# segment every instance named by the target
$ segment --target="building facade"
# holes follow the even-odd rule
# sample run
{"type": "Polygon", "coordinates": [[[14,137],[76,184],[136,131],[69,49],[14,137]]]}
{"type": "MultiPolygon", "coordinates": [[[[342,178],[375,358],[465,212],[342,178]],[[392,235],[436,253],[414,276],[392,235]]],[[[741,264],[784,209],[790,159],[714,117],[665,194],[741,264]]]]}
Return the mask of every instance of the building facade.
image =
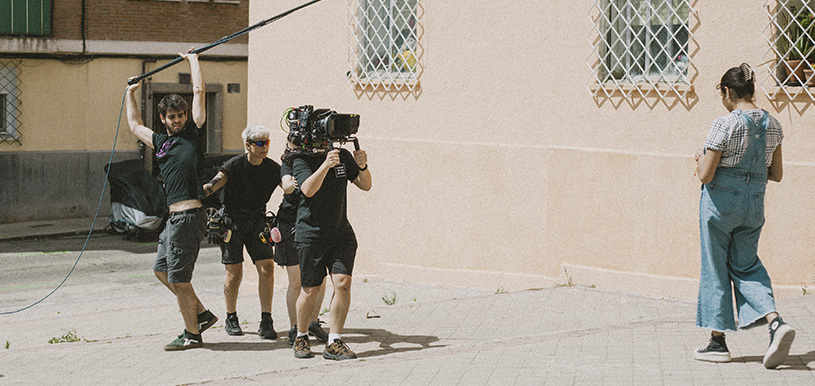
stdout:
{"type": "MultiPolygon", "coordinates": [[[[276,127],[285,109],[307,104],[362,115],[358,141],[368,152],[375,187],[367,194],[350,189],[348,213],[359,238],[358,271],[392,279],[513,289],[575,284],[691,299],[697,295],[699,265],[698,181],[693,154],[702,147],[711,121],[726,113],[716,86],[725,71],[745,61],[754,67],[757,77],[756,103],[779,119],[784,129],[784,181],[767,186],[765,227],[758,252],[772,275],[778,296],[791,296],[812,290],[815,279],[815,202],[810,184],[815,176],[815,87],[808,86],[812,57],[800,36],[811,36],[812,1],[774,1],[602,0],[501,2],[477,0],[350,0],[320,2],[254,33],[249,45],[248,120],[276,127]]],[[[298,0],[250,2],[250,19],[260,19],[298,5],[298,0]]],[[[286,133],[276,132],[271,146],[283,149],[286,133]]]]}
{"type": "MultiPolygon", "coordinates": [[[[108,163],[115,140],[114,161],[142,157],[147,168],[151,168],[152,155],[138,144],[123,116],[117,136],[117,126],[127,79],[159,67],[191,48],[198,48],[248,26],[249,0],[123,0],[101,1],[77,0],[12,0],[0,2],[0,145],[0,222],[9,222],[94,216],[105,178],[104,166],[108,163]]],[[[246,103],[248,36],[242,36],[199,55],[207,87],[206,153],[211,155],[242,150],[239,134],[246,124],[246,103]]],[[[146,79],[142,87],[141,102],[145,124],[158,128],[155,105],[166,93],[191,94],[188,65],[181,63],[146,79]]],[[[102,214],[107,214],[109,200],[106,192],[102,214]]]]}

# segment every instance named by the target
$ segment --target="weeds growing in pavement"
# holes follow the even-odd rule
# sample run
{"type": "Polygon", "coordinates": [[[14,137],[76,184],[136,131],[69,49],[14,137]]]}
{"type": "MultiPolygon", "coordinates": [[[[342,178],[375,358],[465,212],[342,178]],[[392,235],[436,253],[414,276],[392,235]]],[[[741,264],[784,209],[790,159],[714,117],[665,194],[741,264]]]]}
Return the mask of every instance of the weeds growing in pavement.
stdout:
{"type": "Polygon", "coordinates": [[[76,330],[71,330],[67,332],[61,337],[56,337],[52,338],[47,342],[51,344],[77,342],[81,340],[76,334],[76,330]]]}
{"type": "Polygon", "coordinates": [[[388,297],[388,295],[383,296],[382,299],[385,304],[390,306],[396,304],[397,300],[396,292],[394,291],[392,291],[392,296],[388,297]]]}
{"type": "Polygon", "coordinates": [[[501,286],[496,290],[495,294],[503,294],[507,292],[505,291],[503,286],[501,286]]]}
{"type": "Polygon", "coordinates": [[[554,286],[559,287],[573,287],[574,285],[572,278],[568,273],[567,269],[564,266],[563,268],[564,272],[567,279],[567,283],[563,284],[557,284],[554,286]]]}
{"type": "Polygon", "coordinates": [[[9,349],[10,345],[10,343],[7,339],[5,342],[5,349],[9,349]]]}

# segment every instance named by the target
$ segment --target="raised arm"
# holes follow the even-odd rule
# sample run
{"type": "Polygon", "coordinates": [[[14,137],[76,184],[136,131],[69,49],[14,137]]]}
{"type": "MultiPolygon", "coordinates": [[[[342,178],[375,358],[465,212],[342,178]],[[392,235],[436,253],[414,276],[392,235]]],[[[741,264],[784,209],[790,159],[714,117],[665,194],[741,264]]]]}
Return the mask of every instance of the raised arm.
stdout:
{"type": "Polygon", "coordinates": [[[301,185],[301,192],[307,197],[311,197],[318,192],[327,174],[328,170],[340,163],[339,149],[335,149],[328,152],[325,160],[316,171],[309,176],[301,185]]]}
{"type": "Polygon", "coordinates": [[[368,168],[367,157],[367,153],[363,150],[356,150],[353,155],[356,162],[360,169],[359,175],[353,182],[358,188],[364,191],[369,191],[372,185],[372,181],[370,171],[368,168]]]}
{"type": "Polygon", "coordinates": [[[191,79],[193,87],[192,116],[193,120],[198,128],[201,128],[204,124],[206,120],[206,94],[202,71],[198,59],[198,55],[193,53],[189,53],[180,55],[189,62],[190,68],[191,79]]]}
{"type": "Polygon", "coordinates": [[[128,123],[131,131],[138,139],[151,148],[154,148],[152,140],[153,132],[149,127],[144,126],[135,96],[135,92],[140,86],[140,82],[139,82],[129,86],[126,90],[126,106],[128,123]]]}

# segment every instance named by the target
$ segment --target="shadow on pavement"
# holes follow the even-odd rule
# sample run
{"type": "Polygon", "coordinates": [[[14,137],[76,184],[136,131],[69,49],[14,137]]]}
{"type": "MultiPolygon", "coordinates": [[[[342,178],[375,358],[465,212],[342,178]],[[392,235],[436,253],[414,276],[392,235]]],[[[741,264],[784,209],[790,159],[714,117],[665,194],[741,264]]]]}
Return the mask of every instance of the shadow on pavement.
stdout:
{"type": "Polygon", "coordinates": [[[437,336],[421,335],[405,335],[395,334],[383,329],[345,329],[343,332],[343,340],[347,343],[355,343],[359,344],[374,341],[379,342],[379,349],[359,352],[356,353],[359,358],[367,358],[386,355],[395,353],[416,351],[428,349],[432,348],[445,347],[445,345],[432,345],[432,343],[440,341],[437,336]],[[411,346],[401,348],[401,344],[406,344],[411,346]],[[395,344],[400,344],[400,347],[394,347],[395,344]]]}
{"type": "Polygon", "coordinates": [[[203,349],[214,351],[221,351],[225,352],[232,351],[268,351],[281,349],[292,350],[292,348],[285,341],[259,340],[260,341],[220,342],[208,343],[204,341],[203,349]]]}
{"type": "MultiPolygon", "coordinates": [[[[815,351],[811,351],[801,355],[790,355],[784,363],[776,369],[779,370],[788,370],[811,371],[815,369],[815,368],[809,366],[809,363],[815,362],[815,351]]],[[[763,356],[744,356],[742,357],[733,357],[731,362],[748,362],[763,363],[763,356]]]]}

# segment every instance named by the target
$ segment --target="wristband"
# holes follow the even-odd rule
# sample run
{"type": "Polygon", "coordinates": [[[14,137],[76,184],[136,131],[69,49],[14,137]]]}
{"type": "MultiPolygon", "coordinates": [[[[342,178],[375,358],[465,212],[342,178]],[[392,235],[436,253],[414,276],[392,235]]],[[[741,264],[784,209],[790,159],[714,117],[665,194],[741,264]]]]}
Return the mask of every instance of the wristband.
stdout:
{"type": "Polygon", "coordinates": [[[364,171],[368,169],[368,167],[367,162],[364,168],[359,168],[359,171],[364,171]]]}

